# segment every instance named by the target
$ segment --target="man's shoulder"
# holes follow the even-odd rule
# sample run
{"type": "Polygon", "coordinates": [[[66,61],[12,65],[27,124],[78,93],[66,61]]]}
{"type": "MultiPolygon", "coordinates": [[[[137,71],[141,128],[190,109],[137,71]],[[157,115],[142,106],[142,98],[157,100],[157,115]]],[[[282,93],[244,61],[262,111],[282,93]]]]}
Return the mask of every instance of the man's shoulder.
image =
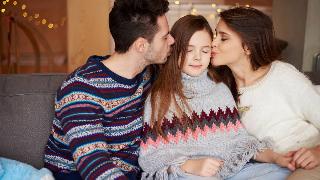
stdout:
{"type": "Polygon", "coordinates": [[[102,77],[106,78],[106,74],[102,72],[104,71],[103,70],[101,61],[107,58],[107,56],[90,56],[87,60],[87,62],[73,71],[73,72],[69,74],[65,80],[64,80],[62,86],[61,84],[61,89],[62,89],[68,86],[69,87],[73,86],[71,87],[83,86],[83,84],[85,84],[90,86],[95,79],[98,79],[102,77]]]}
{"type": "Polygon", "coordinates": [[[102,65],[101,61],[105,60],[108,56],[99,56],[93,55],[95,56],[90,56],[87,60],[87,62],[73,71],[73,72],[69,74],[67,80],[76,77],[78,77],[86,79],[90,79],[95,77],[99,77],[103,70],[102,69],[102,65]]]}

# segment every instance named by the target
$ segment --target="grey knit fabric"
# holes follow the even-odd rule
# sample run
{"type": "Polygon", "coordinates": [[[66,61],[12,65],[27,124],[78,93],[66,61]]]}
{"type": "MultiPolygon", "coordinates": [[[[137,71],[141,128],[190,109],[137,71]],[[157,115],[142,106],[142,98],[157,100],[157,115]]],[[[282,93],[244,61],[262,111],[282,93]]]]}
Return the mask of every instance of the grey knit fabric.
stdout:
{"type": "Polygon", "coordinates": [[[185,94],[188,98],[188,103],[193,112],[186,112],[188,116],[187,120],[175,117],[175,109],[171,107],[164,120],[162,128],[168,141],[164,140],[164,137],[156,134],[154,129],[150,126],[151,112],[150,98],[147,99],[145,108],[144,121],[144,135],[140,152],[139,163],[144,172],[142,179],[168,179],[169,175],[168,171],[173,174],[169,177],[178,177],[180,172],[179,167],[182,164],[188,159],[194,159],[202,157],[211,157],[223,160],[224,164],[218,173],[216,178],[226,178],[231,176],[240,171],[243,166],[258,152],[266,148],[271,147],[269,141],[259,142],[256,138],[249,136],[242,126],[237,112],[235,103],[227,86],[222,83],[215,83],[207,76],[207,72],[205,72],[197,77],[193,77],[183,74],[182,79],[185,94]]]}

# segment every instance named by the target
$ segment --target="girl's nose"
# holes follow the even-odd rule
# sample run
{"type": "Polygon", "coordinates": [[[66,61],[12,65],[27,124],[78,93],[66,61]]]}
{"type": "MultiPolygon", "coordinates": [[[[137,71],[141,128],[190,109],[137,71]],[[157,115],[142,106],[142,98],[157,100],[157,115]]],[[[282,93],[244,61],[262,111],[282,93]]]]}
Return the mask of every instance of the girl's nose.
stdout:
{"type": "Polygon", "coordinates": [[[200,52],[195,52],[194,55],[194,60],[195,60],[199,61],[200,59],[200,52]]]}

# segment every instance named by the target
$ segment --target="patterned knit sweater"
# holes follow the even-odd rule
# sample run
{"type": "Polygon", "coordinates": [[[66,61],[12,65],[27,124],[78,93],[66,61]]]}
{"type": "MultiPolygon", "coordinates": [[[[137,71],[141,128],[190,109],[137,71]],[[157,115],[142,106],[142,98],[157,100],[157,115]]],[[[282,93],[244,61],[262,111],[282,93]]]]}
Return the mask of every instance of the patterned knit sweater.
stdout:
{"type": "Polygon", "coordinates": [[[143,107],[147,92],[150,87],[151,80],[150,71],[147,69],[132,79],[126,79],[114,73],[100,62],[108,57],[104,57],[92,56],[85,65],[79,68],[66,79],[57,93],[55,101],[55,116],[50,136],[45,149],[45,167],[55,172],[61,172],[65,173],[78,171],[83,179],[135,179],[140,170],[138,163],[138,156],[139,146],[143,125],[142,117],[143,113],[143,107]]]}
{"type": "Polygon", "coordinates": [[[259,151],[270,146],[267,141],[259,142],[256,138],[249,136],[243,127],[240,122],[235,103],[229,90],[223,83],[214,83],[207,75],[205,71],[203,74],[197,77],[193,77],[183,74],[182,80],[184,88],[184,94],[188,97],[187,101],[193,112],[191,113],[186,112],[188,116],[181,118],[176,118],[174,108],[170,108],[163,121],[162,125],[162,129],[168,141],[165,140],[161,135],[157,135],[155,128],[150,126],[151,114],[151,107],[149,96],[145,106],[143,136],[139,158],[139,163],[143,171],[143,179],[168,179],[168,169],[174,176],[178,176],[181,171],[177,168],[188,159],[194,159],[202,157],[211,157],[220,159],[224,161],[224,165],[218,173],[217,177],[222,178],[226,178],[231,176],[240,171],[245,164],[259,151]]]}

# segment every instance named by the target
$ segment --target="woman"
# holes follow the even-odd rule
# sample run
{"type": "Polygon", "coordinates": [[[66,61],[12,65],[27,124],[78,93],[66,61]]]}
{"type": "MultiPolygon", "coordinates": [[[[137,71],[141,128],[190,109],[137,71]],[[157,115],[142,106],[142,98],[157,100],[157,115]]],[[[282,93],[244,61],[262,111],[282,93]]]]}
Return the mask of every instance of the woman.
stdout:
{"type": "Polygon", "coordinates": [[[309,179],[313,176],[320,180],[320,169],[319,165],[320,161],[320,96],[310,81],[301,73],[291,65],[277,60],[279,53],[275,43],[274,31],[272,21],[268,16],[253,8],[242,7],[238,7],[224,11],[220,15],[220,20],[217,25],[216,30],[216,36],[213,42],[212,57],[211,64],[216,67],[218,71],[223,77],[224,82],[229,86],[236,101],[241,115],[241,120],[248,132],[259,139],[271,138],[273,142],[273,150],[279,153],[285,154],[292,157],[291,165],[298,169],[288,179],[309,179]]]}
{"type": "Polygon", "coordinates": [[[257,165],[253,163],[245,164],[252,159],[267,162],[274,162],[286,167],[289,163],[290,158],[284,157],[265,149],[269,147],[264,143],[259,142],[256,138],[249,136],[239,121],[236,105],[229,90],[225,84],[219,82],[219,78],[209,66],[211,54],[211,44],[213,37],[213,33],[205,17],[188,15],[178,20],[172,27],[171,33],[175,40],[171,54],[165,64],[161,66],[159,75],[153,86],[151,93],[146,102],[144,116],[145,123],[143,131],[144,135],[141,145],[139,157],[139,163],[143,171],[143,179],[226,179],[235,180],[255,178],[260,180],[265,179],[282,180],[289,174],[289,170],[280,167],[274,164],[264,163],[257,165]]]}

